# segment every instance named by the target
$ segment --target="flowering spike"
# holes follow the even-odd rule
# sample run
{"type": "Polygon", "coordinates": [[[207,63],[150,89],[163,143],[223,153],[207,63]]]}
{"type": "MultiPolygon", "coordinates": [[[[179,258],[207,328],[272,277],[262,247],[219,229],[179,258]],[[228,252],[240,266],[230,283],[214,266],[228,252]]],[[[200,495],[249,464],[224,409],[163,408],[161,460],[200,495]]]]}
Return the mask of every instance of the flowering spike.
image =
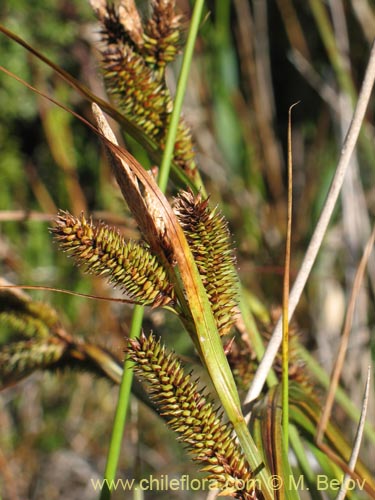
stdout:
{"type": "MultiPolygon", "coordinates": [[[[92,0],[93,9],[101,24],[101,32],[103,44],[101,49],[103,74],[107,91],[121,112],[148,136],[163,150],[165,145],[165,137],[173,107],[173,102],[165,81],[165,66],[174,59],[180,48],[180,31],[181,17],[175,14],[175,2],[171,0],[153,0],[151,17],[143,26],[133,1],[129,0],[122,2],[118,9],[104,1],[98,5],[92,0]]],[[[175,145],[174,162],[178,165],[194,180],[197,174],[197,170],[190,129],[184,121],[180,118],[175,145]]]]}
{"type": "Polygon", "coordinates": [[[165,270],[159,262],[156,256],[152,255],[147,247],[134,242],[126,242],[118,232],[101,223],[96,226],[91,221],[87,221],[83,215],[78,218],[66,212],[60,212],[56,219],[56,227],[52,231],[61,248],[70,253],[78,264],[84,264],[88,271],[97,275],[108,275],[110,282],[120,286],[128,296],[143,305],[150,305],[154,307],[163,306],[174,303],[173,287],[169,281],[165,270]]]}
{"type": "Polygon", "coordinates": [[[236,274],[234,268],[234,255],[230,244],[228,227],[224,218],[217,209],[211,209],[208,204],[208,199],[203,200],[200,194],[195,196],[190,192],[180,192],[175,201],[174,210],[185,233],[211,304],[218,329],[221,335],[227,334],[234,322],[237,303],[238,286],[236,274]]]}
{"type": "Polygon", "coordinates": [[[167,353],[165,347],[152,335],[146,337],[143,333],[139,339],[127,339],[126,353],[135,364],[134,371],[147,384],[151,397],[156,404],[160,412],[166,419],[169,425],[179,436],[179,440],[186,444],[194,460],[202,464],[202,469],[209,474],[209,479],[217,484],[218,488],[231,488],[230,494],[236,498],[248,500],[252,498],[257,498],[255,489],[251,482],[252,474],[249,467],[232,435],[233,429],[230,423],[223,424],[218,413],[213,409],[213,405],[197,390],[197,381],[192,381],[191,375],[185,375],[182,367],[174,353],[167,353]],[[236,489],[236,484],[242,484],[242,489],[236,489]]]}

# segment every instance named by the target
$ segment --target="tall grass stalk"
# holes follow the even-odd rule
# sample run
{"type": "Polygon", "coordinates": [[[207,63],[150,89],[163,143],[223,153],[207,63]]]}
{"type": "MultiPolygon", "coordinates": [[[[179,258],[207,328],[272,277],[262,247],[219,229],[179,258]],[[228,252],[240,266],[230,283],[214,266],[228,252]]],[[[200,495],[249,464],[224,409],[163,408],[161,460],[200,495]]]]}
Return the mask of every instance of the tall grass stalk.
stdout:
{"type": "Polygon", "coordinates": [[[288,191],[287,214],[287,229],[286,238],[285,261],[285,265],[283,285],[283,289],[282,334],[283,338],[282,343],[282,421],[284,444],[286,451],[289,447],[289,316],[288,312],[289,302],[290,276],[291,243],[292,225],[292,192],[293,194],[292,182],[293,178],[292,173],[292,145],[291,122],[291,112],[295,104],[289,108],[288,121],[288,191]]]}

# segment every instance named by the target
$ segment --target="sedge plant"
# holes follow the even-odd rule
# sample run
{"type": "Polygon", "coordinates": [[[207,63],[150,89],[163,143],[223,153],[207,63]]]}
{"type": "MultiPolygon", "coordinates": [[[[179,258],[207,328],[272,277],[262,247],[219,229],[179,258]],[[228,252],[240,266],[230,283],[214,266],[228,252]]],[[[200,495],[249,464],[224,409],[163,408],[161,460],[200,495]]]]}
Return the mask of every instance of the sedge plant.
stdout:
{"type": "Polygon", "coordinates": [[[115,479],[130,391],[156,411],[185,446],[192,458],[219,492],[240,499],[298,498],[296,475],[299,469],[291,467],[288,442],[292,445],[300,468],[307,478],[312,498],[323,498],[314,483],[314,475],[306,455],[306,447],[312,450],[326,476],[335,480],[344,472],[363,482],[365,491],[375,498],[375,485],[370,469],[362,461],[346,466],[352,451],[340,430],[332,421],[327,424],[324,443],[315,443],[315,433],[320,417],[319,397],[302,361],[298,335],[294,326],[287,328],[289,310],[284,302],[285,329],[283,356],[278,355],[267,371],[269,387],[243,410],[238,388],[242,384],[247,388],[271,335],[270,328],[259,335],[237,276],[234,251],[227,222],[219,208],[212,206],[201,178],[189,126],[181,117],[181,108],[203,7],[203,0],[196,1],[188,34],[176,96],[172,98],[165,79],[166,68],[183,48],[182,21],[173,0],[152,0],[149,17],[141,16],[134,1],[123,1],[116,6],[100,0],[90,2],[100,26],[101,39],[99,48],[103,78],[110,102],[97,97],[86,87],[6,28],[0,30],[41,59],[93,104],[94,125],[79,117],[101,141],[116,181],[141,234],[138,240],[127,239],[118,229],[91,217],[60,210],[51,231],[60,248],[89,273],[104,278],[126,294],[124,301],[136,305],[131,330],[124,342],[125,363],[107,349],[95,343],[79,339],[64,327],[55,309],[36,301],[6,282],[2,282],[0,318],[13,333],[1,349],[1,385],[6,388],[39,369],[52,370],[77,367],[100,375],[121,386],[108,457],[102,498],[110,498],[111,482],[115,479]],[[189,336],[212,386],[211,392],[199,389],[195,373],[186,373],[178,355],[153,333],[140,332],[143,307],[160,308],[178,317],[189,336]],[[143,146],[160,167],[157,177],[143,168],[128,151],[121,147],[103,112],[115,119],[122,128],[143,146]],[[172,179],[181,187],[172,201],[166,196],[170,166],[172,179]],[[241,332],[241,324],[249,331],[232,339],[232,332],[241,332]],[[243,414],[251,409],[249,426],[243,414]],[[281,488],[271,481],[281,477],[281,488]],[[132,381],[132,369],[138,378],[132,381]],[[254,338],[254,347],[248,338],[254,338]]]}

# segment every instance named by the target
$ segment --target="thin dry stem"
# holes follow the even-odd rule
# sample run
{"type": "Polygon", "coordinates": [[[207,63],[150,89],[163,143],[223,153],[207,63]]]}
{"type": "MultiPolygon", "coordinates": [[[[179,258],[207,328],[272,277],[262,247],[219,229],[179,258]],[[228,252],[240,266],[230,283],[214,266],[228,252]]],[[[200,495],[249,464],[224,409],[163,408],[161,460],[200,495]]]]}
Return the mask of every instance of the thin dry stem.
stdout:
{"type": "Polygon", "coordinates": [[[325,443],[321,443],[319,446],[320,450],[334,463],[344,471],[344,473],[351,477],[354,481],[359,482],[363,485],[363,490],[369,494],[371,498],[375,498],[375,490],[372,486],[369,481],[364,481],[359,474],[349,468],[346,462],[339,456],[325,443]]]}
{"type": "Polygon", "coordinates": [[[295,103],[289,108],[288,119],[288,192],[287,215],[287,228],[286,239],[285,262],[283,285],[282,337],[283,335],[282,346],[282,423],[285,447],[288,449],[288,444],[289,436],[288,432],[289,428],[289,389],[288,385],[289,363],[289,330],[288,313],[289,301],[290,279],[291,242],[292,226],[292,207],[293,185],[293,176],[292,141],[291,118],[292,108],[299,103],[295,103]]]}
{"type": "Polygon", "coordinates": [[[138,304],[138,302],[134,300],[101,296],[81,293],[68,290],[45,286],[29,285],[18,285],[8,284],[7,281],[0,278],[0,289],[12,289],[17,291],[26,290],[30,290],[51,291],[85,298],[86,299],[90,299],[102,301],[106,301],[123,303],[130,304],[138,304]]]}
{"type": "Polygon", "coordinates": [[[308,44],[305,36],[304,31],[299,21],[297,13],[292,1],[290,0],[277,0],[277,5],[280,11],[280,13],[283,19],[284,25],[291,47],[293,47],[301,53],[305,58],[310,59],[310,53],[308,44]]]}
{"type": "Polygon", "coordinates": [[[0,210],[0,222],[9,221],[21,221],[25,222],[30,220],[37,221],[49,221],[53,218],[52,214],[37,212],[38,211],[16,210],[0,210]]]}
{"type": "Polygon", "coordinates": [[[354,281],[345,321],[339,349],[331,378],[331,382],[327,396],[326,403],[319,422],[316,439],[317,443],[320,443],[323,437],[331,412],[334,401],[336,391],[343,366],[348,345],[355,310],[356,300],[360,291],[361,286],[368,261],[374,244],[375,236],[375,227],[367,244],[359,265],[354,281]]]}
{"type": "MultiPolygon", "coordinates": [[[[342,220],[343,238],[347,243],[348,265],[345,272],[347,288],[352,289],[358,261],[363,253],[371,233],[371,226],[367,203],[360,176],[358,156],[355,151],[351,160],[351,165],[345,178],[341,193],[342,220]]],[[[344,69],[349,75],[353,73],[350,58],[350,43],[346,16],[347,12],[344,7],[343,0],[330,0],[329,5],[334,33],[336,39],[338,52],[342,60],[344,69]]],[[[357,332],[356,343],[369,339],[370,333],[367,323],[368,305],[368,296],[363,291],[356,300],[356,312],[351,329],[357,332]]],[[[360,380],[366,380],[365,366],[358,366],[358,349],[354,347],[346,355],[345,371],[341,374],[349,392],[355,394],[358,381],[355,375],[360,370],[360,380]]],[[[340,133],[340,141],[344,140],[353,112],[353,104],[349,94],[342,88],[337,90],[337,100],[339,107],[339,113],[337,117],[337,122],[340,133]]],[[[374,269],[375,261],[372,253],[367,264],[369,277],[374,276],[374,269]]],[[[374,279],[371,279],[371,285],[374,286],[374,279]]],[[[366,129],[368,129],[368,123],[365,123],[366,129]]]]}
{"type": "MultiPolygon", "coordinates": [[[[367,377],[364,394],[361,414],[351,455],[348,465],[351,471],[354,471],[355,467],[358,457],[362,440],[366,418],[368,406],[369,398],[369,393],[371,373],[371,366],[368,366],[367,377]]],[[[345,500],[346,494],[348,487],[348,482],[350,478],[350,474],[346,473],[343,479],[340,490],[335,500],[345,500]]]]}
{"type": "Polygon", "coordinates": [[[374,13],[373,8],[368,0],[351,0],[351,6],[361,26],[363,32],[370,45],[375,36],[375,17],[374,13]]]}
{"type": "MultiPolygon", "coordinates": [[[[316,227],[290,295],[289,310],[289,321],[292,316],[298,303],[316,258],[321,245],[338,198],[349,163],[356,144],[363,121],[365,113],[371,94],[375,78],[375,42],[371,49],[369,60],[366,71],[361,90],[351,123],[343,145],[339,162],[337,166],[335,175],[332,181],[330,190],[316,227]]],[[[276,326],[264,356],[261,362],[245,401],[247,403],[256,398],[260,393],[279,349],[282,337],[282,322],[280,319],[276,326]]]]}

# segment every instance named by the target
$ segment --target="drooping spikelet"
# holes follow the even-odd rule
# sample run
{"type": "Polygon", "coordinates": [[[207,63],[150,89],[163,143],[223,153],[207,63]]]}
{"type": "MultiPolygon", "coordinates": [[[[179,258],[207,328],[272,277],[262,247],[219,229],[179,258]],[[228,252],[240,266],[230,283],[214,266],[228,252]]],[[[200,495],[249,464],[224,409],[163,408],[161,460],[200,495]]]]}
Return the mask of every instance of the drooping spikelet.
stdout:
{"type": "MultiPolygon", "coordinates": [[[[122,2],[118,9],[110,5],[104,0],[90,0],[101,25],[102,46],[101,47],[103,74],[107,91],[120,111],[158,145],[160,150],[164,149],[166,133],[170,120],[173,104],[165,79],[165,65],[173,60],[180,49],[180,17],[174,13],[175,5],[174,0],[153,0],[151,17],[143,26],[133,1],[122,2]]],[[[174,160],[193,180],[198,175],[190,130],[184,120],[180,119],[175,143],[174,160]]]]}
{"type": "Polygon", "coordinates": [[[10,343],[2,347],[0,351],[0,388],[5,387],[10,383],[14,383],[30,374],[36,370],[41,369],[47,369],[52,365],[58,363],[66,351],[66,344],[60,339],[54,337],[50,337],[46,339],[33,339],[10,343]]]}
{"type": "Polygon", "coordinates": [[[12,300],[11,302],[6,300],[5,294],[0,294],[0,322],[15,331],[20,332],[24,337],[33,338],[31,337],[45,338],[49,336],[51,329],[55,327],[59,322],[54,310],[45,303],[34,301],[21,301],[12,300]]]}
{"type": "Polygon", "coordinates": [[[0,284],[4,286],[0,291],[0,390],[12,384],[29,375],[34,371],[43,368],[47,369],[59,361],[66,351],[67,343],[60,337],[53,337],[52,332],[60,328],[60,322],[56,311],[47,304],[37,301],[32,301],[30,297],[22,291],[16,288],[8,288],[11,284],[0,277],[0,284]]]}
{"type": "Polygon", "coordinates": [[[180,192],[175,201],[174,209],[186,236],[194,257],[205,288],[209,298],[220,335],[224,335],[228,333],[235,320],[235,312],[237,303],[238,287],[237,279],[234,267],[234,257],[229,238],[229,231],[225,219],[217,209],[211,209],[208,204],[208,199],[202,200],[201,195],[194,196],[191,192],[180,192]]]}
{"type": "Polygon", "coordinates": [[[197,382],[192,380],[190,375],[185,375],[182,367],[174,353],[167,353],[164,347],[153,335],[146,337],[143,333],[139,339],[128,339],[126,350],[130,358],[134,361],[136,374],[147,384],[152,398],[167,421],[172,430],[178,434],[181,441],[187,445],[195,461],[203,465],[202,470],[208,473],[210,481],[219,489],[225,488],[225,493],[234,497],[247,500],[257,498],[254,486],[251,480],[252,475],[248,465],[238,446],[232,436],[233,428],[231,424],[223,424],[220,417],[213,407],[197,389],[197,382]],[[241,483],[241,490],[237,487],[241,483]]]}
{"type": "Polygon", "coordinates": [[[159,262],[156,256],[152,255],[147,247],[134,242],[126,242],[118,232],[101,223],[96,226],[91,221],[87,221],[83,215],[78,218],[66,212],[60,212],[56,219],[56,227],[52,231],[61,248],[71,254],[77,263],[85,265],[87,271],[99,275],[108,275],[110,282],[120,286],[129,297],[144,305],[150,305],[154,307],[167,305],[173,303],[174,299],[173,287],[169,281],[165,270],[159,262]]]}
{"type": "Polygon", "coordinates": [[[37,318],[36,318],[29,314],[23,312],[10,310],[8,311],[0,311],[0,323],[6,326],[16,332],[20,332],[26,337],[32,338],[33,336],[41,338],[49,336],[49,329],[44,322],[37,318]]]}
{"type": "Polygon", "coordinates": [[[66,368],[84,370],[104,377],[116,383],[120,383],[122,371],[120,359],[106,348],[92,342],[88,343],[80,338],[76,338],[65,329],[60,320],[58,312],[46,303],[32,300],[28,295],[1,277],[0,284],[5,287],[0,289],[0,391],[39,370],[47,371],[54,371],[66,368]]]}

